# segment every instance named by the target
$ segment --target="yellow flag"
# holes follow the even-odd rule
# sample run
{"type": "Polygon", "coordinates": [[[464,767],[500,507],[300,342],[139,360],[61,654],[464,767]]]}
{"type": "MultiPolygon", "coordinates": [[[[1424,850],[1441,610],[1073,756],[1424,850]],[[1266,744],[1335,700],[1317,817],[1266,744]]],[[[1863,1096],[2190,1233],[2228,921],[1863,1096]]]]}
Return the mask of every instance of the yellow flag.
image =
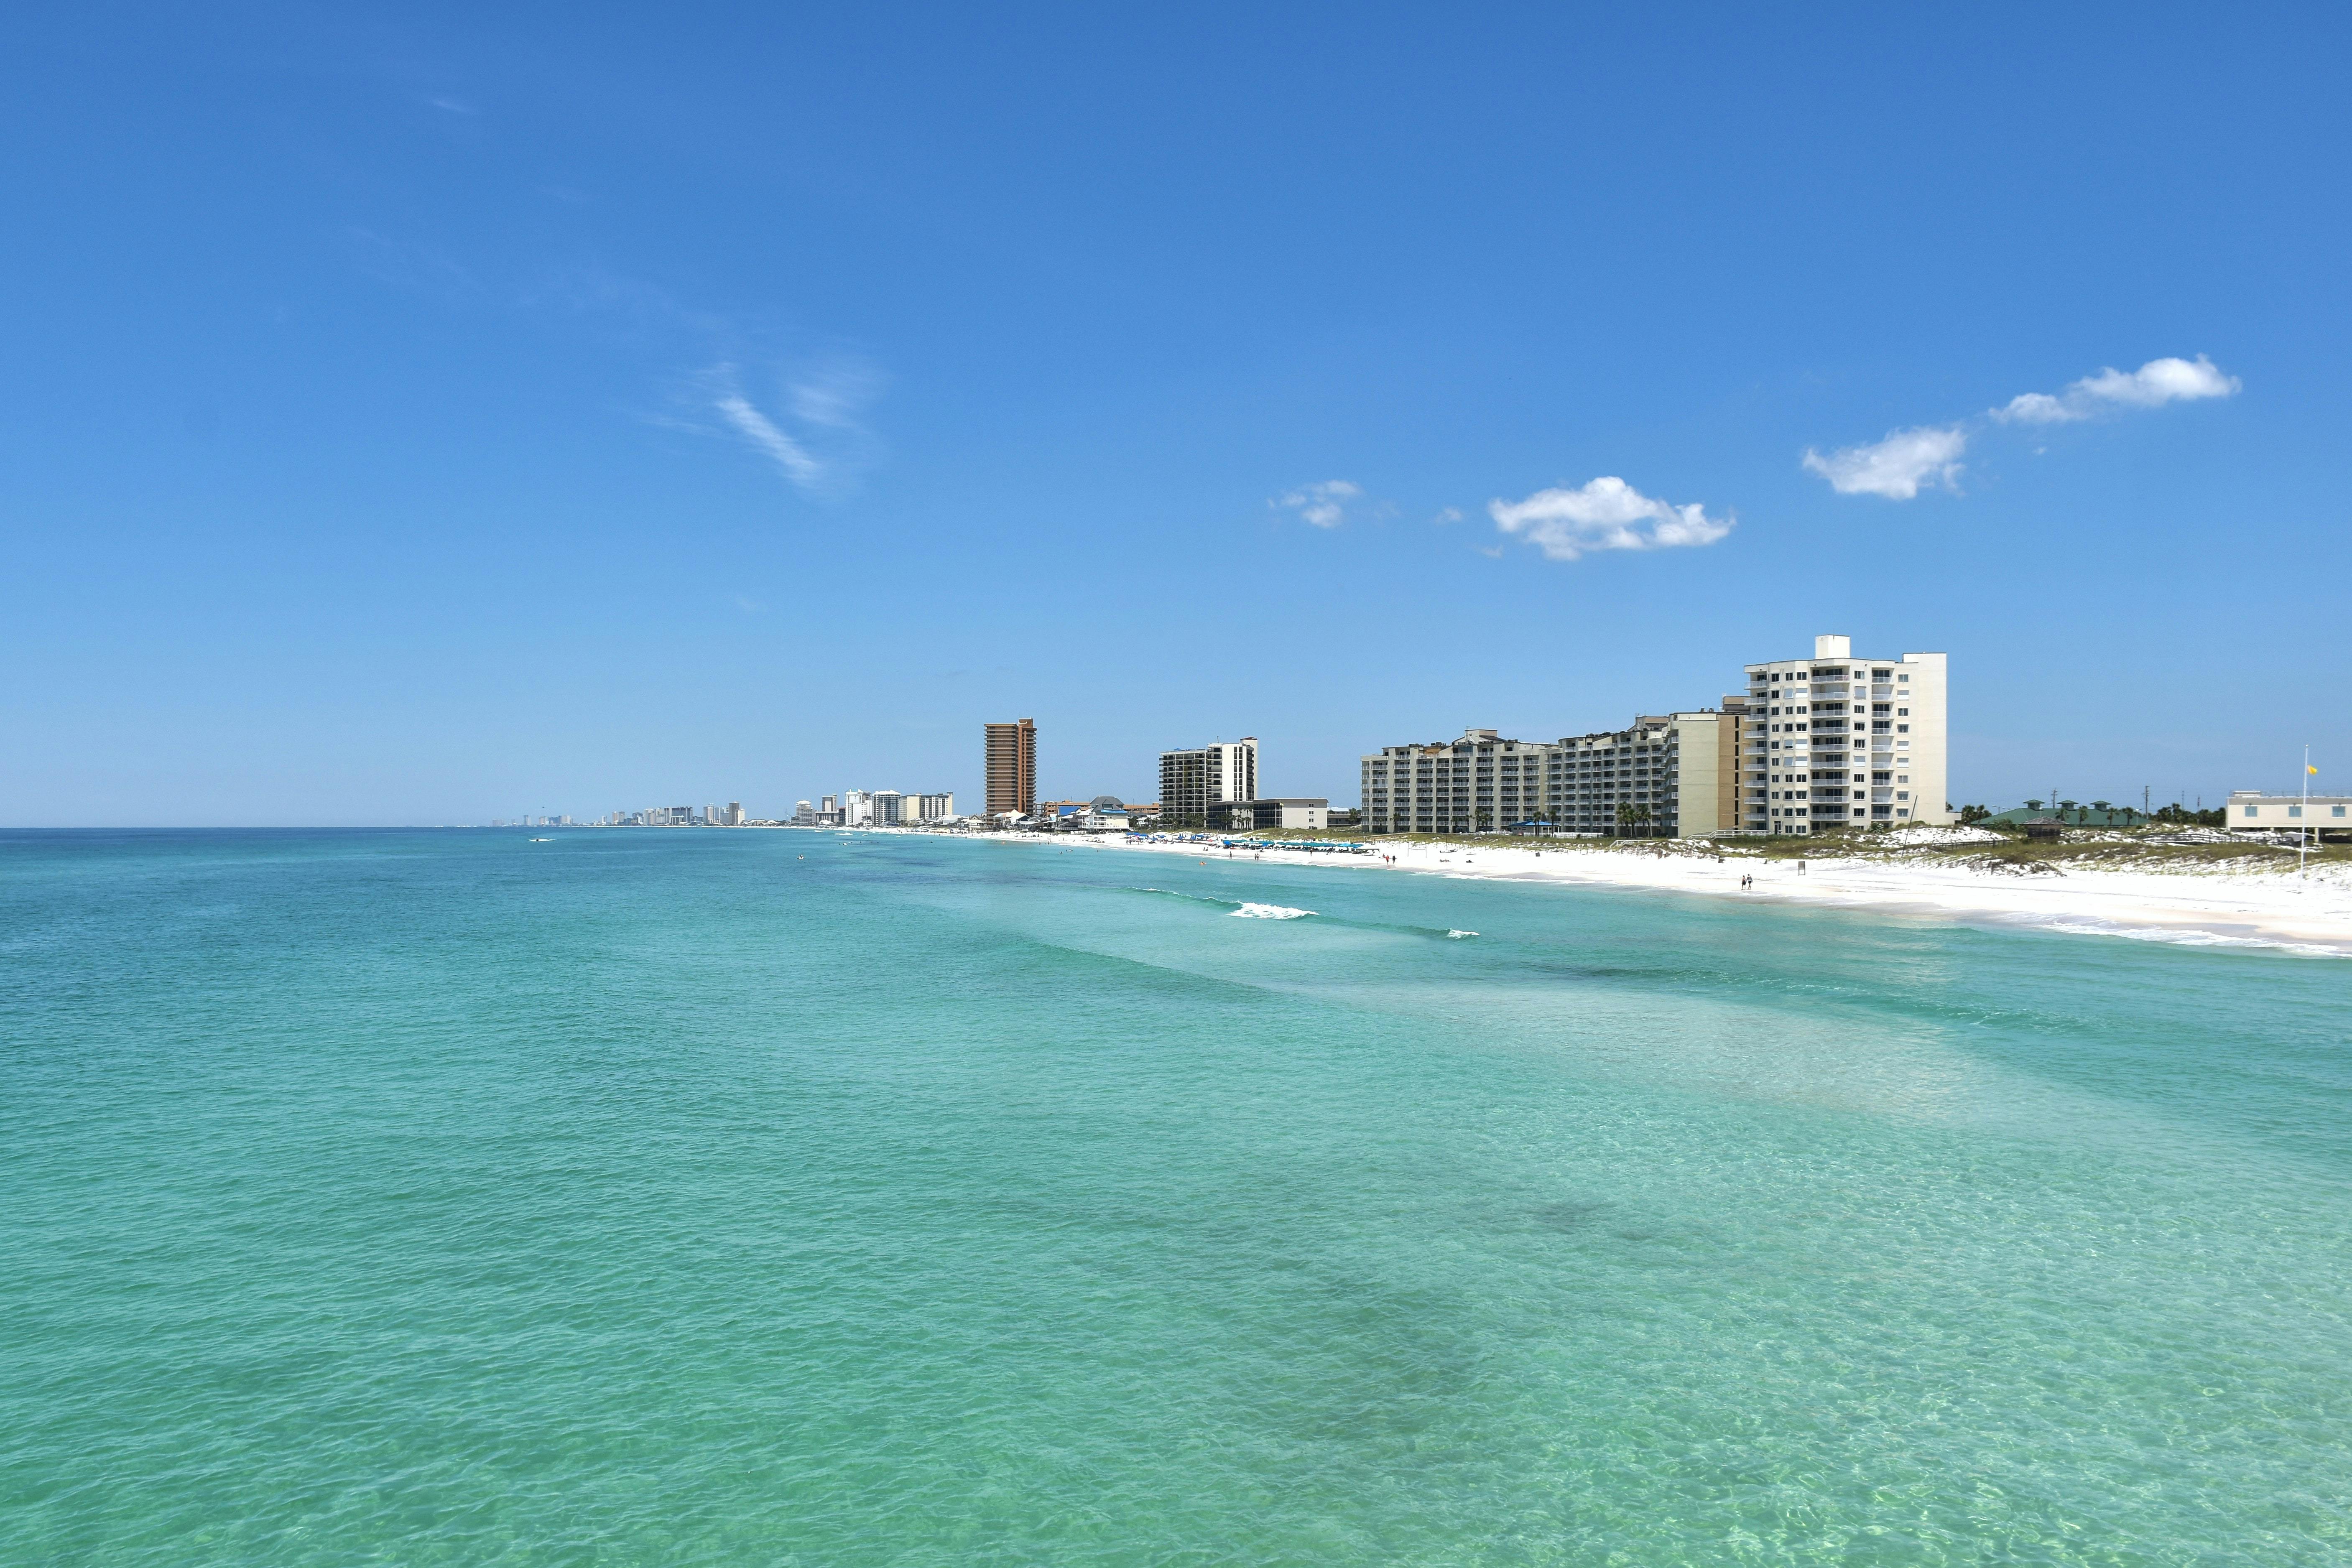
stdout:
{"type": "Polygon", "coordinates": [[[2306,772],[2310,774],[2316,774],[2319,770],[2314,765],[2307,764],[2306,772]]]}

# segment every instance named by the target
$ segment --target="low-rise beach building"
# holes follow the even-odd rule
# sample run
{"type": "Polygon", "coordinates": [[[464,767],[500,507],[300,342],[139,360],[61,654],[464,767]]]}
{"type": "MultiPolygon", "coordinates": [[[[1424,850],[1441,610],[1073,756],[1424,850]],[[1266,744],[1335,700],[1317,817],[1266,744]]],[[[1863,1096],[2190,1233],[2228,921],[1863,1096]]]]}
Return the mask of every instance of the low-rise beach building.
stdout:
{"type": "Polygon", "coordinates": [[[2322,796],[2278,795],[2257,791],[2237,791],[2231,794],[2225,811],[2226,826],[2233,833],[2295,833],[2315,830],[2323,837],[2329,834],[2352,835],[2352,796],[2333,795],[2322,796]]]}
{"type": "Polygon", "coordinates": [[[1212,831],[1251,832],[1281,829],[1323,831],[1328,829],[1328,797],[1281,797],[1223,803],[1209,806],[1205,826],[1212,831]]]}

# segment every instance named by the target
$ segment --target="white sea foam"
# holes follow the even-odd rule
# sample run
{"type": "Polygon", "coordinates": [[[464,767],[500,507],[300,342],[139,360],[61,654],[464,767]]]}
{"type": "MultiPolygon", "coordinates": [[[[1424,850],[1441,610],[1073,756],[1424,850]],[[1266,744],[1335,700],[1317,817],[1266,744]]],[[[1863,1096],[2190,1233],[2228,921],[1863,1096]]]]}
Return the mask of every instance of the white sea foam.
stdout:
{"type": "Polygon", "coordinates": [[[2058,919],[2034,920],[2028,918],[2018,922],[2070,934],[2099,935],[2195,947],[2269,949],[2306,955],[2340,958],[2347,955],[2345,949],[2275,937],[2233,935],[2195,929],[2138,928],[2104,921],[2058,919]]]}
{"type": "Polygon", "coordinates": [[[1450,929],[1446,934],[1448,938],[1455,940],[1477,937],[1480,933],[1474,931],[1450,929]]]}
{"type": "Polygon", "coordinates": [[[1317,911],[1302,909],[1255,902],[1244,902],[1240,907],[1231,911],[1234,917],[1277,920],[1289,920],[1313,916],[1317,911]]]}

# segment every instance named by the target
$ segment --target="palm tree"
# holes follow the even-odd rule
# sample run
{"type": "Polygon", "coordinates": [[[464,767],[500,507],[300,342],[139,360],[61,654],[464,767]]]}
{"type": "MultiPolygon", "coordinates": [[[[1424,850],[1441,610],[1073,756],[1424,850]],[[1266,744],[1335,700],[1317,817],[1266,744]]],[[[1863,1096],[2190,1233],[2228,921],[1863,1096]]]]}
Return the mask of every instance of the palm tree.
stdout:
{"type": "Polygon", "coordinates": [[[1621,803],[1616,813],[1616,818],[1622,832],[1636,826],[1645,826],[1651,820],[1650,809],[1629,801],[1621,803]]]}

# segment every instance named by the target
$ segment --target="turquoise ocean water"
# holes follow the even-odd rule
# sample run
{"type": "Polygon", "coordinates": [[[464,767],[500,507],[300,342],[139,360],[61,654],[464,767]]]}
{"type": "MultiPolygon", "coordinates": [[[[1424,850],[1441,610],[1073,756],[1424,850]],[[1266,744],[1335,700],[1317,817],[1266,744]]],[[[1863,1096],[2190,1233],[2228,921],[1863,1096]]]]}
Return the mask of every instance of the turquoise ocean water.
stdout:
{"type": "Polygon", "coordinates": [[[384,832],[0,835],[0,1561],[10,1564],[2297,1563],[2352,1561],[2352,966],[2340,960],[2031,933],[1725,901],[965,842],[777,832],[384,832]],[[1244,901],[1317,910],[1299,920],[1235,918],[1244,901]]]}

